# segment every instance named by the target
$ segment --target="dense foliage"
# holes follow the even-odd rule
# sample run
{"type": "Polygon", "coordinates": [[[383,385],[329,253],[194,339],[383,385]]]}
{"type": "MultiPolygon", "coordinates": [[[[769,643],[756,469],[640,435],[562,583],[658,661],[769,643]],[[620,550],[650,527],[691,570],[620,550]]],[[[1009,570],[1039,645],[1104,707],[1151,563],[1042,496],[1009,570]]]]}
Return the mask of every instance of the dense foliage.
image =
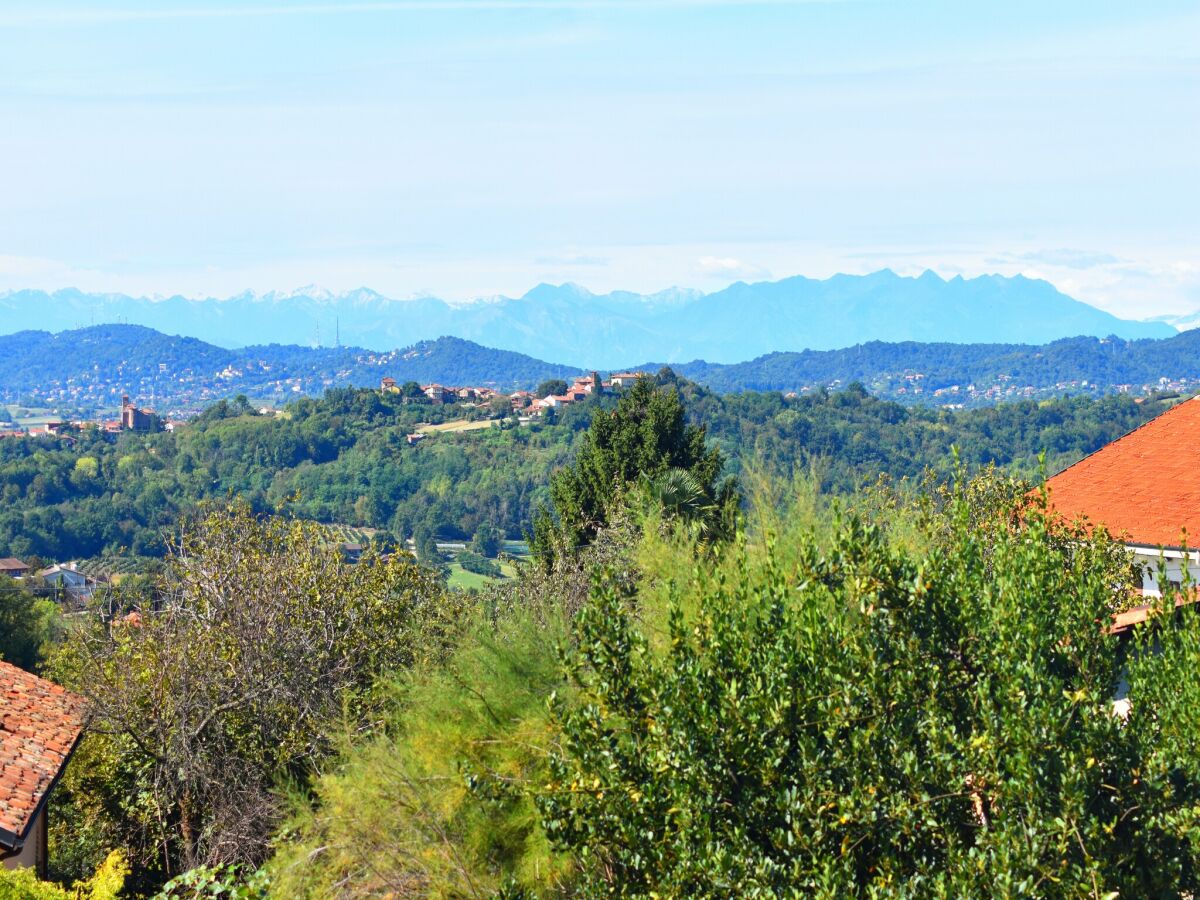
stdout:
{"type": "MultiPolygon", "coordinates": [[[[50,674],[90,697],[95,720],[57,792],[53,837],[56,876],[67,882],[93,871],[112,846],[129,854],[132,889],[248,896],[619,896],[829,894],[1140,896],[1196,889],[1200,762],[1191,742],[1200,702],[1187,684],[1200,659],[1200,621],[1190,612],[1158,618],[1125,643],[1104,629],[1133,575],[1119,545],[1048,522],[1026,482],[992,472],[973,482],[951,462],[1032,467],[1039,449],[1069,461],[1144,420],[1162,404],[1075,399],[960,413],[913,410],[873,398],[859,387],[789,399],[776,394],[717,395],[664,371],[620,395],[570,407],[556,424],[403,439],[418,418],[462,415],[373,391],[335,391],[267,417],[235,399],[178,434],[124,436],[114,443],[0,445],[0,474],[57,466],[66,480],[38,486],[91,485],[90,502],[113,508],[150,481],[180,535],[157,576],[103,596],[51,659],[50,674]],[[470,564],[490,565],[507,520],[466,509],[476,484],[511,492],[516,471],[554,504],[540,563],[480,595],[448,591],[435,571],[373,547],[353,566],[323,528],[301,521],[344,513],[415,535],[418,556],[441,567],[436,535],[471,536],[470,564]],[[882,474],[913,481],[936,468],[923,487],[856,489],[882,474]],[[740,475],[753,500],[735,516],[729,474],[740,475]],[[247,498],[224,512],[196,504],[228,491],[247,498]],[[1126,719],[1113,715],[1112,697],[1124,684],[1133,707],[1126,719]],[[444,520],[457,498],[470,518],[444,520]],[[466,488],[441,467],[456,459],[466,488]]],[[[72,509],[73,498],[24,509],[25,493],[13,493],[20,514],[72,509]]]]}
{"type": "Polygon", "coordinates": [[[26,868],[11,870],[0,868],[0,900],[117,900],[122,897],[129,866],[120,851],[112,851],[89,877],[76,882],[68,889],[54,883],[39,880],[32,869],[26,868]]]}
{"type": "Polygon", "coordinates": [[[298,818],[270,872],[287,896],[459,896],[504,891],[513,896],[1163,896],[1196,889],[1200,761],[1188,736],[1198,724],[1191,673],[1200,661],[1200,617],[1163,615],[1129,639],[1104,629],[1133,572],[1119,545],[1047,522],[1037,502],[1014,509],[1025,488],[993,477],[924,496],[883,516],[873,497],[860,502],[878,521],[829,511],[781,520],[772,508],[757,518],[774,524],[722,552],[698,548],[686,530],[663,532],[649,518],[633,552],[588,560],[587,569],[605,574],[579,611],[565,600],[572,578],[562,578],[563,604],[546,606],[535,581],[514,586],[514,604],[495,606],[445,664],[433,667],[398,693],[392,728],[351,749],[298,818]],[[1132,707],[1123,718],[1112,703],[1123,683],[1132,707]],[[560,666],[538,647],[551,640],[565,651],[560,666]]]}
{"type": "Polygon", "coordinates": [[[453,652],[443,663],[402,673],[395,686],[395,702],[382,728],[366,740],[350,740],[340,765],[329,769],[316,784],[312,797],[296,797],[296,815],[268,869],[279,897],[445,897],[484,896],[503,891],[533,896],[568,888],[574,875],[570,859],[552,848],[539,819],[531,786],[544,780],[553,731],[549,701],[567,682],[555,650],[569,640],[572,616],[587,602],[594,570],[633,572],[635,533],[628,519],[607,527],[590,546],[573,556],[556,556],[549,570],[526,566],[518,582],[488,593],[453,652]]]}
{"type": "Polygon", "coordinates": [[[596,413],[571,463],[554,473],[549,487],[554,511],[542,510],[535,522],[531,550],[545,563],[556,553],[570,553],[587,544],[608,523],[613,507],[641,483],[652,483],[673,471],[685,474],[696,487],[712,520],[721,524],[713,530],[731,531],[739,499],[732,481],[717,484],[725,464],[722,452],[707,445],[705,427],[687,424],[684,407],[674,386],[662,386],[643,378],[620,397],[615,409],[596,413]]]}
{"type": "Polygon", "coordinates": [[[520,538],[553,467],[564,462],[577,431],[586,426],[588,411],[566,414],[554,429],[531,427],[433,435],[418,447],[406,441],[417,425],[473,414],[458,408],[405,403],[402,396],[375,391],[336,390],[321,400],[297,400],[283,416],[261,416],[234,403],[219,404],[179,432],[146,435],[127,433],[115,439],[87,432],[74,439],[0,439],[0,554],[65,559],[123,552],[161,556],[163,532],[200,501],[237,495],[262,513],[284,509],[294,517],[380,529],[409,538],[422,524],[444,538],[469,539],[482,523],[494,525],[513,538],[520,538]]]}
{"type": "MultiPolygon", "coordinates": [[[[530,529],[537,505],[550,502],[550,473],[570,460],[596,408],[610,408],[613,398],[597,398],[569,407],[551,424],[432,434],[415,447],[406,440],[418,424],[486,414],[481,411],[406,402],[402,395],[338,388],[321,399],[296,400],[281,416],[260,416],[234,402],[216,405],[197,421],[173,433],[29,440],[0,439],[0,555],[65,559],[115,554],[162,555],[162,534],[199,501],[238,495],[260,512],[284,511],[299,518],[384,530],[396,541],[424,532],[441,539],[470,540],[480,527],[495,527],[514,540],[530,529]]],[[[688,424],[701,425],[727,460],[726,473],[739,473],[748,460],[786,477],[796,470],[817,470],[827,490],[848,491],[882,473],[917,479],[927,466],[946,471],[953,445],[970,465],[1014,465],[1033,473],[1039,452],[1046,450],[1051,471],[1090,453],[1164,409],[1163,402],[1116,397],[1028,402],[957,412],[910,408],[869,396],[859,387],[789,399],[775,393],[718,395],[666,372],[658,380],[675,387],[685,402],[688,424]]]]}
{"type": "Polygon", "coordinates": [[[60,841],[70,843],[89,833],[96,844],[126,847],[141,883],[203,864],[261,863],[281,812],[276,790],[286,779],[304,779],[332,748],[331,734],[346,722],[364,725],[373,719],[375,679],[442,653],[458,626],[460,600],[404,555],[385,560],[370,554],[351,567],[314,526],[278,519],[257,519],[244,505],[208,514],[188,525],[150,602],[116,593],[78,624],[54,664],[55,677],[88,698],[93,724],[63,785],[73,808],[56,822],[60,841]]]}
{"type": "MultiPolygon", "coordinates": [[[[1131,715],[1125,721],[1112,711],[1128,649],[1103,627],[1131,574],[1126,558],[1104,539],[1054,529],[1035,506],[1016,524],[1008,516],[979,516],[962,491],[936,521],[923,522],[924,549],[897,548],[880,527],[849,517],[823,543],[803,534],[788,548],[769,539],[762,550],[739,549],[717,572],[700,569],[670,592],[664,636],[646,625],[642,596],[604,585],[580,618],[570,666],[575,691],[556,707],[564,736],[538,800],[550,838],[580,860],[582,894],[633,896],[776,896],[784,894],[923,896],[1072,896],[1119,891],[1121,896],[1158,896],[1196,883],[1195,813],[1200,807],[1196,757],[1170,737],[1192,720],[1159,687],[1183,679],[1200,658],[1195,616],[1170,634],[1179,651],[1168,661],[1130,668],[1131,715]]],[[[1134,640],[1139,658],[1156,640],[1147,633],[1134,640]]]]}
{"type": "Polygon", "coordinates": [[[59,634],[61,619],[58,606],[52,600],[38,597],[24,585],[0,574],[0,659],[29,671],[38,669],[50,644],[59,634]]]}

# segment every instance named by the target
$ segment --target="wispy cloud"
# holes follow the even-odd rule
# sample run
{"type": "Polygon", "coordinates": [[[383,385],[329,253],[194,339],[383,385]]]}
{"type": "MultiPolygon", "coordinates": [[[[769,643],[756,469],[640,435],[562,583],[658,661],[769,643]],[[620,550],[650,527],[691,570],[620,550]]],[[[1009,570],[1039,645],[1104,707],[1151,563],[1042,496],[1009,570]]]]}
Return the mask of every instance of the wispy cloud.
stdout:
{"type": "Polygon", "coordinates": [[[1087,269],[1114,264],[1119,262],[1118,258],[1109,253],[1088,251],[1076,249],[1060,248],[1058,249],[1048,249],[1026,252],[1016,258],[1023,261],[1075,269],[1087,269]]]}
{"type": "Polygon", "coordinates": [[[767,279],[771,277],[770,271],[761,266],[750,264],[736,258],[727,257],[703,256],[697,260],[696,269],[701,276],[712,278],[729,278],[745,280],[756,279],[767,279]]]}
{"type": "Polygon", "coordinates": [[[0,27],[97,25],[142,21],[194,19],[218,19],[287,16],[368,14],[377,13],[537,10],[556,11],[586,10],[603,11],[663,8],[779,7],[842,4],[850,0],[393,0],[389,2],[366,2],[241,6],[219,6],[147,9],[117,8],[43,8],[27,12],[0,12],[0,27]]]}

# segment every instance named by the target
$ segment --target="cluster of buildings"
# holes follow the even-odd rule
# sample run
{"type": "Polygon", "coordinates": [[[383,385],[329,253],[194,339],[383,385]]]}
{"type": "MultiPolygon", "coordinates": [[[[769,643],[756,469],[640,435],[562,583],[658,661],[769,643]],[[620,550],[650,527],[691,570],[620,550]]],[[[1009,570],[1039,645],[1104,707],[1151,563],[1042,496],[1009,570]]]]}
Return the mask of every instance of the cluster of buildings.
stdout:
{"type": "Polygon", "coordinates": [[[199,410],[206,404],[239,392],[273,395],[280,398],[316,392],[335,383],[333,372],[324,375],[301,372],[276,372],[276,367],[266,360],[245,360],[216,371],[201,364],[175,363],[120,364],[114,367],[94,366],[91,370],[20,388],[19,393],[31,405],[82,408],[103,408],[114,405],[122,392],[128,391],[144,397],[153,397],[163,406],[171,406],[171,414],[186,415],[199,410]]]}
{"type": "MultiPolygon", "coordinates": [[[[419,386],[421,391],[433,405],[443,405],[459,403],[470,405],[484,405],[501,395],[490,387],[449,387],[434,383],[419,386]]],[[[396,379],[384,376],[380,384],[380,389],[385,392],[400,393],[402,389],[396,379]]]]}
{"type": "Polygon", "coordinates": [[[579,377],[562,393],[538,398],[530,392],[521,391],[511,395],[514,410],[526,410],[527,414],[536,416],[544,414],[548,409],[557,409],[586,399],[593,394],[600,394],[619,386],[622,375],[617,375],[618,381],[603,381],[597,372],[593,372],[588,375],[579,377]]]}
{"type": "Polygon", "coordinates": [[[870,386],[874,393],[899,399],[932,397],[940,405],[955,407],[1032,399],[1044,399],[1069,394],[1084,394],[1096,396],[1111,392],[1143,396],[1162,391],[1193,392],[1200,384],[1200,378],[1174,378],[1162,377],[1153,382],[1142,384],[1101,384],[1085,379],[1071,379],[1049,384],[1019,384],[1012,375],[1002,374],[996,377],[995,382],[987,385],[955,384],[930,389],[921,384],[926,376],[921,373],[906,373],[902,375],[886,376],[870,386]]]}
{"type": "MultiPolygon", "coordinates": [[[[126,431],[145,432],[154,430],[160,421],[152,409],[140,407],[133,403],[127,394],[121,397],[120,418],[112,420],[51,420],[26,428],[0,430],[0,438],[27,437],[62,437],[92,429],[102,430],[106,434],[119,434],[126,431]]],[[[161,423],[164,429],[170,431],[184,424],[181,420],[169,419],[161,423]]]]}
{"type": "Polygon", "coordinates": [[[19,582],[36,593],[56,598],[67,605],[76,606],[91,598],[100,588],[108,585],[111,581],[101,574],[85,571],[74,561],[56,564],[35,571],[25,562],[16,558],[0,558],[0,576],[6,576],[19,582]]]}
{"type": "MultiPolygon", "coordinates": [[[[608,381],[602,380],[598,372],[594,371],[587,375],[578,377],[564,392],[539,398],[533,391],[519,390],[506,395],[489,387],[449,387],[434,383],[420,386],[420,390],[434,405],[459,404],[480,406],[489,404],[498,398],[507,397],[514,413],[530,416],[542,415],[547,409],[554,409],[584,400],[589,396],[629,385],[647,373],[640,372],[621,372],[610,375],[608,381]]],[[[395,378],[383,377],[379,387],[384,392],[398,393],[402,390],[395,378]]]]}

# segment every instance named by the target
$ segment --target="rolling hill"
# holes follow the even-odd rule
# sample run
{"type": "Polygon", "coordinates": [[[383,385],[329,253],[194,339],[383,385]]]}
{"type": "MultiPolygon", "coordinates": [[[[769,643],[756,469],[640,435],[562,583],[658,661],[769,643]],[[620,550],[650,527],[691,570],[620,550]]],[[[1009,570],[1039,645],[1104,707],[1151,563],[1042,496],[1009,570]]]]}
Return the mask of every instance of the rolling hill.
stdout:
{"type": "Polygon", "coordinates": [[[280,400],[300,395],[316,395],[331,387],[374,385],[387,375],[400,381],[439,382],[451,385],[487,385],[506,390],[531,387],[548,378],[574,378],[581,370],[481,346],[456,338],[442,338],[383,353],[353,348],[316,349],[291,345],[256,345],[232,351],[193,338],[173,337],[139,325],[104,325],[52,334],[36,330],[0,337],[0,395],[9,400],[30,399],[40,405],[111,406],[127,393],[148,403],[181,408],[240,393],[263,399],[280,400]]]}
{"type": "MultiPolygon", "coordinates": [[[[274,344],[227,350],[192,338],[172,337],[141,326],[99,326],[60,333],[30,332],[0,337],[0,399],[34,405],[101,408],[114,405],[124,393],[165,410],[195,408],[213,399],[243,393],[258,399],[278,402],[297,396],[318,395],[332,387],[377,385],[382,377],[457,385],[488,385],[504,391],[530,387],[549,378],[571,379],[583,371],[448,336],[383,353],[357,348],[314,348],[274,344]]],[[[750,361],[727,365],[699,360],[671,365],[676,372],[722,393],[749,390],[802,392],[860,382],[876,395],[912,403],[942,405],[981,405],[1006,400],[1062,394],[1147,393],[1161,389],[1186,390],[1200,388],[1200,331],[1189,331],[1165,340],[1075,337],[1040,345],[871,342],[840,350],[766,354],[750,361]]],[[[633,367],[654,372],[666,363],[659,361],[633,367]]]]}

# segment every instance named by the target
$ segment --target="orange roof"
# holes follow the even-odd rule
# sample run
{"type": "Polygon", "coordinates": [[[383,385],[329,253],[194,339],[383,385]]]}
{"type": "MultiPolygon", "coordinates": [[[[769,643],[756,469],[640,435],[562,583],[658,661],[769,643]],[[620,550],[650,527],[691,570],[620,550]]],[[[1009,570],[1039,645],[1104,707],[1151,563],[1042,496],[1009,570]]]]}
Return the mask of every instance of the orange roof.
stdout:
{"type": "Polygon", "coordinates": [[[83,730],[85,719],[85,702],[82,697],[7,663],[0,662],[0,847],[15,849],[23,843],[49,791],[61,773],[83,730]]]}
{"type": "Polygon", "coordinates": [[[1066,519],[1086,518],[1091,524],[1105,526],[1112,535],[1128,543],[1151,546],[1181,547],[1184,528],[1192,541],[1200,538],[1200,481],[1195,477],[1200,468],[1200,396],[1179,404],[1051,478],[1047,483],[1051,510],[1066,519]]]}

